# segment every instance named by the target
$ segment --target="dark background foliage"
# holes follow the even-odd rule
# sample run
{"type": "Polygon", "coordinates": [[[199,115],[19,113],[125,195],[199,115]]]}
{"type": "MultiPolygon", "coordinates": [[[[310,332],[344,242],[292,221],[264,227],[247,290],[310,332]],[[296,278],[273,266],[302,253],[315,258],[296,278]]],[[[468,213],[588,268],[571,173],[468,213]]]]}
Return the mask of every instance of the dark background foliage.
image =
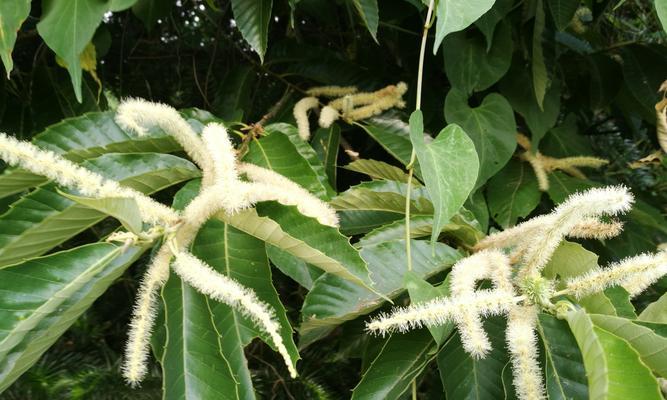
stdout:
{"type": "MultiPolygon", "coordinates": [[[[61,119],[112,107],[123,97],[140,97],[170,104],[177,108],[196,107],[209,111],[226,121],[249,124],[260,120],[275,104],[284,99],[272,121],[292,121],[291,106],[311,86],[327,84],[354,85],[370,90],[403,80],[414,89],[424,6],[418,1],[380,0],[380,19],[376,42],[369,34],[350,1],[300,0],[294,12],[287,1],[274,0],[267,52],[263,64],[243,39],[235,24],[229,2],[218,0],[139,0],[154,11],[130,10],[106,14],[94,37],[100,87],[91,74],[84,71],[83,102],[76,101],[67,71],[61,67],[35,30],[41,14],[41,1],[34,1],[29,17],[21,28],[13,55],[15,66],[9,78],[0,73],[0,130],[27,139],[61,119]]],[[[628,234],[611,244],[586,243],[600,252],[605,260],[654,249],[655,244],[665,240],[665,225],[657,238],[667,202],[667,177],[661,164],[629,169],[628,164],[658,149],[652,107],[659,95],[655,91],[667,72],[667,52],[664,33],[649,1],[582,1],[589,8],[566,30],[552,34],[546,47],[550,75],[561,82],[561,107],[558,126],[565,126],[566,117],[572,114],[575,143],[612,162],[609,167],[588,176],[600,183],[624,183],[637,192],[649,211],[644,220],[627,223],[628,234]],[[632,88],[648,86],[655,98],[639,98],[632,88]]],[[[160,398],[161,385],[158,366],[139,391],[126,387],[117,371],[136,283],[145,263],[139,262],[106,293],[30,371],[0,396],[5,399],[85,399],[160,398]]],[[[361,321],[353,321],[336,330],[329,339],[308,347],[302,352],[301,377],[293,382],[273,352],[258,341],[247,349],[248,358],[260,398],[346,398],[359,380],[363,353],[374,353],[374,340],[363,336],[361,321]]],[[[426,60],[423,107],[427,129],[436,133],[445,123],[443,104],[449,88],[442,51],[426,60]]],[[[530,1],[516,3],[505,18],[513,27],[514,69],[524,69],[533,29],[530,1]]],[[[345,125],[342,136],[364,157],[397,163],[358,127],[345,125]]],[[[274,281],[292,320],[296,321],[305,291],[276,270],[274,281]]],[[[360,175],[339,169],[338,191],[362,180],[360,175]]],[[[425,394],[442,392],[437,375],[419,388],[425,394]]],[[[472,96],[468,103],[478,106],[486,94],[503,88],[502,83],[472,96]]],[[[664,281],[637,302],[648,301],[667,286],[664,281]]],[[[89,230],[73,241],[83,243],[101,233],[89,230]]],[[[558,149],[552,136],[544,138],[544,149],[558,149]]],[[[551,199],[545,196],[536,213],[552,207],[551,199]]],[[[414,90],[408,91],[407,104],[414,104],[414,90]]],[[[339,166],[350,161],[341,151],[339,166]]],[[[518,118],[519,130],[525,131],[526,124],[518,118]]],[[[8,202],[4,199],[0,207],[6,209],[8,202]]],[[[468,35],[479,34],[470,27],[468,35]]]]}

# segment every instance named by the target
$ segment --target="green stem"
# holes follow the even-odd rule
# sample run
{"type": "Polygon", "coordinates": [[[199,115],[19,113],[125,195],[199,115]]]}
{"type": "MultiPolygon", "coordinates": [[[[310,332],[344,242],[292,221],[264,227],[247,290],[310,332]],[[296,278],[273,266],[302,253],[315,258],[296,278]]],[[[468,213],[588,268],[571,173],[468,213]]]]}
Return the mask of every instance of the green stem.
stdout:
{"type": "MultiPolygon", "coordinates": [[[[408,171],[408,176],[405,207],[405,231],[407,267],[407,271],[412,271],[411,244],[410,209],[410,198],[411,186],[414,173],[414,164],[416,160],[416,153],[413,147],[411,154],[409,163],[406,167],[408,171]]],[[[426,18],[423,29],[418,67],[416,102],[415,109],[420,110],[421,106],[423,71],[427,38],[428,38],[428,31],[430,27],[434,4],[434,0],[430,0],[426,18]]]]}

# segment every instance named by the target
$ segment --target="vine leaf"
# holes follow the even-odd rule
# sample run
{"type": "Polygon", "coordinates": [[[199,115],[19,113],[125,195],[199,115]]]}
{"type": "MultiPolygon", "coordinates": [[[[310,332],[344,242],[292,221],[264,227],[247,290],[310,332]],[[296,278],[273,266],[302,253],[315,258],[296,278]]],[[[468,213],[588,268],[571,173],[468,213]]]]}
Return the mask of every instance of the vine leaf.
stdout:
{"type": "Polygon", "coordinates": [[[423,135],[423,117],[420,110],[416,110],[410,117],[410,138],[421,166],[425,184],[434,206],[434,226],[431,240],[434,244],[442,228],[462,206],[473,189],[478,176],[479,163],[474,144],[466,134],[458,125],[452,124],[443,129],[433,141],[427,144],[423,135]]]}
{"type": "Polygon", "coordinates": [[[16,0],[14,1],[6,1],[0,2],[0,58],[4,65],[6,73],[8,79],[13,68],[12,51],[14,47],[18,31],[22,24],[28,16],[30,11],[31,0],[16,0]]]}
{"type": "Polygon", "coordinates": [[[468,27],[478,19],[492,7],[496,0],[440,0],[437,5],[436,14],[436,29],[433,53],[436,54],[439,47],[445,37],[450,33],[460,31],[468,27]]]}
{"type": "Polygon", "coordinates": [[[517,129],[513,110],[509,103],[502,95],[495,93],[487,95],[479,106],[474,108],[469,106],[467,96],[460,90],[454,88],[449,91],[445,101],[445,116],[449,124],[458,124],[466,132],[473,142],[479,159],[480,169],[476,184],[476,188],[483,185],[486,181],[497,173],[510,159],[516,148],[516,133],[517,129]]]}
{"type": "MultiPolygon", "coordinates": [[[[580,4],[580,0],[549,0],[547,3],[556,26],[559,31],[562,31],[566,29],[572,20],[580,4]]],[[[657,4],[659,0],[655,2],[657,4]]]]}
{"type": "MultiPolygon", "coordinates": [[[[408,179],[408,175],[401,169],[382,161],[365,159],[358,159],[343,167],[345,169],[365,174],[374,179],[378,179],[391,180],[406,183],[408,179]]],[[[412,181],[417,186],[421,185],[419,183],[412,181]]]]}
{"type": "Polygon", "coordinates": [[[41,20],[37,25],[37,30],[46,43],[65,63],[70,76],[75,95],[78,102],[82,101],[81,83],[82,75],[80,57],[87,45],[92,39],[96,29],[102,20],[102,18],[108,7],[107,2],[95,1],[67,1],[45,0],[42,6],[43,10],[41,20]]]}
{"type": "Polygon", "coordinates": [[[486,190],[488,207],[491,215],[495,221],[505,229],[515,224],[520,217],[522,218],[528,216],[538,205],[541,199],[541,195],[536,178],[530,167],[527,163],[516,160],[511,160],[503,169],[490,179],[486,190]]]}

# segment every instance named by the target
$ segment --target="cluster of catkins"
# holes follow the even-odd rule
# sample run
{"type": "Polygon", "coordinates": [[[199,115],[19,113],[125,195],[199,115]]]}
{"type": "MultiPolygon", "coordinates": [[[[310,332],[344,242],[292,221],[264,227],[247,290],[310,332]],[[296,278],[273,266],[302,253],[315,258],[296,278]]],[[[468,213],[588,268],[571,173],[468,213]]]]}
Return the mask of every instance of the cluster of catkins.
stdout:
{"type": "Polygon", "coordinates": [[[395,309],[390,315],[381,315],[368,323],[367,328],[370,332],[384,334],[396,331],[402,332],[424,326],[437,326],[452,321],[457,327],[465,350],[475,358],[485,357],[492,348],[482,324],[482,317],[493,315],[506,315],[508,319],[506,335],[507,346],[510,354],[516,391],[520,399],[544,399],[545,394],[538,356],[537,338],[535,332],[537,316],[541,310],[556,312],[557,308],[550,300],[566,294],[577,299],[602,291],[607,287],[621,285],[634,297],[667,273],[667,253],[645,254],[629,258],[604,268],[596,268],[566,281],[563,290],[555,292],[555,282],[543,278],[542,271],[563,239],[567,237],[605,239],[619,234],[623,226],[615,221],[608,222],[600,218],[628,211],[633,201],[632,196],[625,187],[594,188],[571,196],[550,214],[539,216],[507,230],[493,234],[478,243],[474,254],[460,261],[452,268],[450,280],[450,296],[395,309]],[[478,282],[487,279],[493,284],[491,289],[476,290],[478,282]]]}
{"type": "Polygon", "coordinates": [[[326,98],[331,99],[320,111],[318,123],[321,127],[327,128],[340,118],[348,122],[356,121],[372,117],[392,108],[402,108],[406,106],[402,98],[407,90],[407,86],[403,81],[395,85],[391,85],[374,92],[358,92],[357,88],[353,86],[342,87],[338,86],[313,87],[307,91],[308,97],[303,98],[296,103],[293,109],[293,114],[297,124],[299,135],[303,140],[310,140],[310,128],[308,118],[308,111],[318,109],[320,105],[318,98],[326,98]]]}
{"type": "Polygon", "coordinates": [[[171,107],[142,100],[127,100],[118,107],[116,121],[121,127],[142,136],[153,126],[157,126],[174,138],[202,170],[202,188],[199,194],[180,212],[157,202],[145,195],[75,164],[54,153],[0,133],[0,157],[10,164],[50,178],[61,185],[77,191],[84,196],[96,198],[131,198],[136,202],[143,221],[151,227],[140,234],[125,233],[112,235],[113,239],[146,238],[157,241],[162,235],[163,243],[148,267],[138,292],[130,328],[123,365],[123,374],[129,383],[138,384],[146,373],[150,338],[156,316],[159,289],[166,283],[171,268],[182,280],[209,297],[229,305],[251,319],[259,328],[266,332],[283,358],[292,376],[296,376],[295,363],[291,358],[279,333],[280,327],[270,306],[260,301],[252,290],[217,272],[203,261],[191,254],[188,250],[201,226],[209,219],[221,213],[229,215],[250,207],[257,202],[273,200],[283,204],[296,206],[301,213],[316,219],[322,224],[337,227],[338,220],[334,210],[294,182],[275,172],[258,166],[237,161],[234,149],[223,126],[215,123],[206,125],[201,136],[197,135],[186,121],[171,107]]]}
{"type": "Polygon", "coordinates": [[[586,179],[586,175],[579,169],[583,167],[588,168],[599,168],[609,163],[609,161],[601,158],[589,156],[578,156],[559,158],[551,157],[543,154],[536,150],[532,149],[531,141],[524,135],[518,132],[517,137],[517,143],[524,151],[519,154],[519,158],[529,163],[533,169],[537,179],[540,191],[547,191],[550,185],[549,183],[548,174],[558,170],[562,171],[577,178],[586,179]]]}

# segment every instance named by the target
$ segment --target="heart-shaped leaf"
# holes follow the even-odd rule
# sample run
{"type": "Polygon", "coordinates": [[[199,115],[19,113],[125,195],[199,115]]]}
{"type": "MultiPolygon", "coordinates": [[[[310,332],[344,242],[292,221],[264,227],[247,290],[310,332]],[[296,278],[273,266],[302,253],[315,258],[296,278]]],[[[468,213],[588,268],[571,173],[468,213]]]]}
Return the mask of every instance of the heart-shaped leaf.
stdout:
{"type": "Polygon", "coordinates": [[[420,110],[416,110],[410,117],[410,138],[422,169],[425,184],[433,203],[434,209],[434,227],[431,239],[433,243],[437,240],[438,235],[442,228],[449,220],[462,206],[473,189],[478,176],[479,163],[473,142],[458,125],[453,124],[443,129],[431,143],[426,143],[423,134],[423,118],[420,110]]]}

